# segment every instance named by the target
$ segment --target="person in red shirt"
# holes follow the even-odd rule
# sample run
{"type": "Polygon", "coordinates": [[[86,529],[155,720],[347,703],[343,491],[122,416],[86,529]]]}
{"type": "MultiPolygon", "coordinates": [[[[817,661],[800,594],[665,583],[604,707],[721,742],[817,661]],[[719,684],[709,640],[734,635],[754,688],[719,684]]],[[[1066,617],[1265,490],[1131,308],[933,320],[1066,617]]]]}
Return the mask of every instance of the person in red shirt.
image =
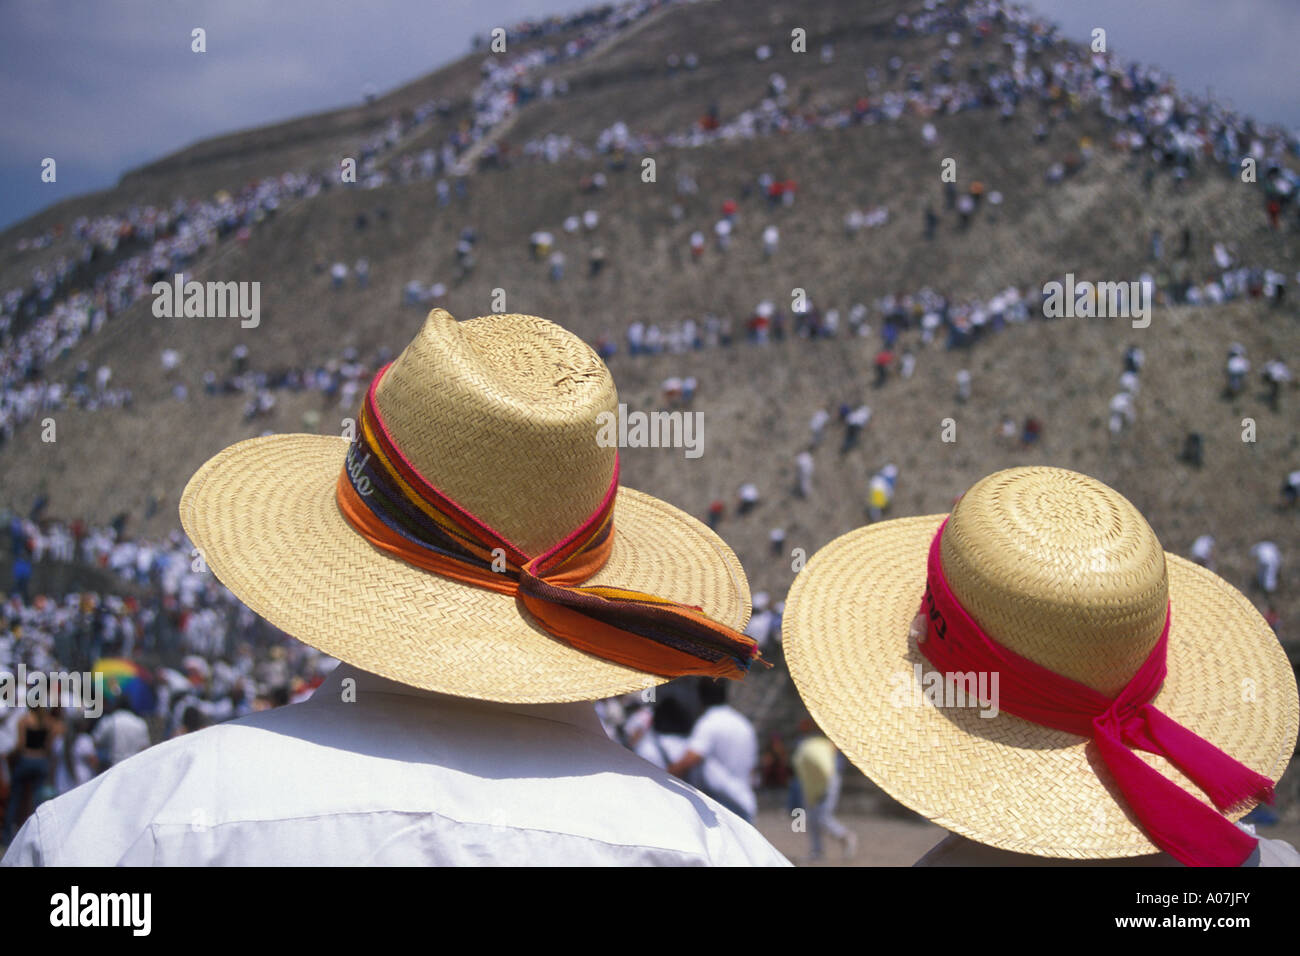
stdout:
{"type": "Polygon", "coordinates": [[[888,369],[894,360],[894,355],[889,349],[882,349],[876,356],[874,361],[876,376],[874,384],[877,388],[881,387],[887,379],[888,369]]]}

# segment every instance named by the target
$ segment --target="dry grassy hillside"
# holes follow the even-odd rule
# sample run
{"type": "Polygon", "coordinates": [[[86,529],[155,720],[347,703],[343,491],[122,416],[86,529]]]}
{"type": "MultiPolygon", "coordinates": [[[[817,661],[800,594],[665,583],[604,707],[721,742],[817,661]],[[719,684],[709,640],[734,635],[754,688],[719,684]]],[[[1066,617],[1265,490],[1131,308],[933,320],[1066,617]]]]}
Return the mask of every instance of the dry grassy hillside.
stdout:
{"type": "MultiPolygon", "coordinates": [[[[1092,278],[1131,279],[1146,266],[1149,232],[1160,227],[1170,248],[1184,225],[1193,229],[1190,275],[1209,274],[1214,240],[1234,242],[1242,262],[1293,271],[1300,259],[1296,233],[1267,231],[1257,190],[1214,172],[1198,176],[1180,194],[1161,176],[1148,193],[1127,158],[1109,151],[1100,118],[1088,112],[1034,143],[1035,112],[1027,108],[1007,124],[985,110],[935,118],[941,141],[923,147],[920,118],[687,149],[656,148],[657,182],[641,182],[638,153],[599,195],[580,194],[577,183],[603,163],[576,159],[480,171],[470,178],[468,197],[439,208],[432,181],[341,191],[291,206],[257,229],[244,247],[228,242],[195,265],[194,278],[261,282],[262,324],[246,331],[236,319],[156,319],[145,301],[87,341],[52,371],[67,376],[76,360],[112,364],[115,383],[134,389],[131,411],[61,412],[57,444],[42,444],[31,423],[0,454],[0,485],[15,505],[47,490],[52,513],[102,520],[126,508],[142,533],[158,534],[176,526],[175,505],[186,480],[205,459],[228,444],[263,431],[300,431],[305,411],[321,410],[323,432],[348,413],[313,393],[283,394],[273,417],[246,424],[240,397],[204,397],[202,371],[225,369],[232,346],[244,342],[254,368],[316,365],[350,347],[400,349],[423,320],[423,310],[400,306],[401,287],[411,279],[449,283],[443,305],[462,319],[489,312],[493,289],[505,289],[508,311],[542,314],[590,340],[608,331],[622,348],[609,364],[624,400],[635,408],[657,408],[659,383],[672,374],[698,377],[705,454],[690,461],[678,450],[628,449],[623,481],[701,515],[715,496],[734,504],[738,484],[754,480],[765,496],[757,511],[718,527],[748,568],[754,587],[782,596],[792,579],[788,549],[813,550],[862,522],[867,477],[889,460],[901,468],[893,516],[942,512],[972,481],[1015,464],[1048,463],[1085,471],[1115,486],[1146,514],[1167,549],[1182,553],[1204,531],[1218,539],[1219,572],[1252,595],[1250,545],[1271,536],[1287,556],[1278,602],[1284,639],[1300,634],[1300,516],[1277,511],[1282,477],[1300,466],[1300,394],[1290,390],[1275,414],[1252,389],[1231,404],[1220,397],[1227,344],[1239,340],[1257,365],[1278,354],[1296,363],[1300,321],[1295,297],[1281,310],[1250,302],[1212,309],[1157,307],[1150,329],[1133,330],[1123,321],[1076,319],[1009,328],[963,352],[921,347],[912,331],[903,340],[918,352],[916,375],[875,390],[869,379],[878,337],[779,343],[633,358],[625,355],[623,333],[632,320],[672,322],[712,310],[743,323],[761,298],[789,308],[792,288],[804,288],[823,310],[930,286],[958,299],[1041,282],[1069,271],[1092,278]],[[835,426],[816,454],[813,498],[795,499],[793,457],[808,441],[807,419],[818,404],[861,401],[875,412],[860,447],[841,456],[835,426]],[[979,179],[1006,197],[996,222],[983,211],[965,233],[944,208],[938,163],[949,155],[957,160],[960,186],[979,179]],[[1105,424],[1128,344],[1147,351],[1135,428],[1113,441],[1105,424]],[[695,228],[710,232],[723,200],[740,200],[734,246],[691,263],[686,238],[695,228]],[[1099,143],[1095,160],[1060,186],[1046,186],[1042,174],[1084,135],[1099,143]],[[557,283],[528,255],[528,236],[537,228],[556,232],[569,272],[557,283]],[[779,209],[741,191],[764,171],[799,181],[796,204],[779,209]],[[335,291],[313,266],[370,258],[371,288],[335,291]],[[1042,419],[1044,440],[1028,451],[999,442],[993,433],[1003,415],[1042,419]],[[846,241],[841,220],[847,208],[887,203],[890,223],[846,241]],[[477,268],[456,284],[454,241],[466,225],[478,230],[477,268]],[[189,401],[173,400],[158,357],[168,346],[181,351],[189,401]],[[1175,461],[1186,431],[1206,436],[1206,466],[1197,471],[1175,461]],[[602,216],[596,235],[567,237],[559,223],[589,207],[602,216]],[[758,236],[769,222],[782,230],[779,253],[765,261],[758,236]],[[973,373],[973,399],[957,405],[953,377],[964,367],[973,373]],[[586,254],[598,242],[609,257],[602,275],[586,276],[586,254]],[[786,555],[770,555],[766,536],[774,525],[787,529],[786,555]],[[937,238],[921,239],[925,206],[941,212],[937,238]],[[678,198],[673,183],[685,171],[698,181],[698,195],[678,198]],[[1258,442],[1241,442],[1241,419],[1258,420],[1258,442]],[[167,502],[149,523],[141,518],[150,494],[167,502]],[[941,420],[956,420],[957,441],[940,441],[941,420]]],[[[714,103],[724,120],[761,101],[769,72],[781,70],[805,109],[840,108],[865,92],[863,69],[899,53],[907,63],[928,64],[941,38],[894,41],[887,28],[903,3],[820,2],[810,12],[778,3],[725,0],[668,8],[602,51],[553,71],[571,86],[568,98],[527,106],[502,135],[511,146],[554,131],[588,142],[617,120],[652,138],[684,130],[714,103]],[[697,70],[668,72],[667,56],[697,54],[697,70]],[[788,52],[792,27],[808,29],[808,55],[788,52]],[[773,43],[775,58],[758,64],[752,50],[773,43]],[[832,64],[816,55],[825,40],[836,44],[832,64]]],[[[329,166],[393,112],[434,97],[449,97],[461,117],[482,55],[470,56],[367,106],[347,109],[204,142],[129,175],[117,189],[61,204],[7,232],[0,243],[0,279],[30,269],[32,259],[12,255],[13,239],[53,222],[186,192],[203,194],[286,169],[329,166]]],[[[752,708],[787,718],[793,704],[780,668],[755,677],[745,692],[752,708]]],[[[998,50],[961,46],[953,59],[957,75],[998,50]]]]}

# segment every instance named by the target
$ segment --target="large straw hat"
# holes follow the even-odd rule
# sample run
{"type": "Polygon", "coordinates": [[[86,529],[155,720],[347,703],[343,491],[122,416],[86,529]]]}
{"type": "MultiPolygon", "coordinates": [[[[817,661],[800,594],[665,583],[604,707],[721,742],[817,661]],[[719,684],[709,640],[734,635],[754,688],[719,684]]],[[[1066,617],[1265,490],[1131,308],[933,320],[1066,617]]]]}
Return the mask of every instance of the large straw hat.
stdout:
{"type": "MultiPolygon", "coordinates": [[[[231,446],[204,464],[188,483],[180,504],[181,522],[215,576],[253,610],[298,639],[365,670],[413,686],[458,696],[517,703],[591,700],[652,687],[668,679],[586,655],[543,631],[515,599],[418,569],[373,547],[342,517],[334,495],[349,443],[344,437],[297,434],[256,438],[231,446]]],[[[617,449],[597,444],[597,415],[617,411],[618,397],[609,370],[585,343],[558,325],[530,315],[494,315],[461,323],[437,308],[379,382],[375,400],[396,442],[414,467],[436,487],[530,554],[540,554],[565,538],[600,506],[612,480],[617,449]]],[[[625,586],[697,606],[719,623],[741,630],[749,618],[749,589],[743,570],[729,546],[700,522],[673,506],[630,488],[619,488],[614,511],[615,540],[609,561],[588,583],[625,586]]]]}
{"type": "MultiPolygon", "coordinates": [[[[1163,551],[1149,524],[1128,500],[1095,479],[1062,469],[1035,467],[1000,471],[976,483],[955,506],[940,544],[944,573],[955,596],[990,638],[1043,666],[1113,697],[1147,657],[1162,632],[1169,601],[1168,675],[1153,702],[1157,708],[1254,770],[1277,780],[1294,750],[1299,709],[1293,672],[1274,634],[1249,601],[1232,586],[1200,566],[1163,551]]],[[[1101,760],[1082,737],[1040,726],[992,708],[935,706],[918,690],[916,676],[934,670],[916,644],[925,627],[914,627],[925,589],[929,547],[945,515],[889,520],[845,534],[817,552],[793,582],[784,617],[784,647],[789,670],[811,714],[852,762],[894,798],[943,827],[983,844],[1019,853],[1058,858],[1121,858],[1160,852],[1127,811],[1101,760]]],[[[1206,797],[1164,758],[1139,751],[1139,757],[1203,801],[1206,797]]]]}

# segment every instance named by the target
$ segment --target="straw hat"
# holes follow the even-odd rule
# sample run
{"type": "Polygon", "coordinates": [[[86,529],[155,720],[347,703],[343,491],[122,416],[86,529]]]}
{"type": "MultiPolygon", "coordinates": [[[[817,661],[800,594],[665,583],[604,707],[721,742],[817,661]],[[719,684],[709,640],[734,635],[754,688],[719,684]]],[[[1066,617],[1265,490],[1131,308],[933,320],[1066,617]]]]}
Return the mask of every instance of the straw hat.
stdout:
{"type": "MultiPolygon", "coordinates": [[[[1159,639],[1169,601],[1168,676],[1153,702],[1158,709],[1259,773],[1278,780],[1294,750],[1299,709],[1293,672],[1274,634],[1246,597],[1213,573],[1162,549],[1151,527],[1128,500],[1093,478],[1059,468],[1034,467],[1003,470],[976,483],[956,504],[940,544],[944,573],[955,596],[992,639],[1047,668],[1111,696],[1125,685],[1159,639]]],[[[924,627],[914,627],[925,589],[928,551],[944,514],[887,521],[849,532],[817,552],[793,582],[784,618],[785,654],[792,677],[811,714],[852,762],[895,799],[941,826],[983,844],[1019,853],[1058,858],[1121,858],[1160,852],[1127,811],[1101,760],[1083,738],[1032,723],[988,707],[936,707],[924,697],[915,678],[934,669],[916,646],[924,627]]],[[[1204,795],[1164,758],[1137,750],[1140,758],[1204,801],[1204,795]]]]}
{"type": "MultiPolygon", "coordinates": [[[[517,704],[590,700],[650,688],[668,679],[586,655],[544,632],[515,598],[425,572],[373,547],[342,517],[334,494],[350,442],[342,437],[295,434],[254,438],[232,446],[205,463],[189,481],[180,504],[181,523],[214,574],[248,606],[280,629],[340,660],[404,684],[453,695],[517,704]]],[[[531,554],[540,554],[565,538],[601,504],[614,473],[616,449],[597,444],[597,415],[617,410],[617,392],[607,367],[584,342],[559,326],[531,315],[497,315],[461,322],[437,308],[379,382],[375,400],[395,441],[415,468],[437,488],[531,554]]],[[[648,494],[620,487],[614,510],[615,540],[608,563],[587,583],[625,586],[698,606],[717,622],[742,630],[749,616],[749,588],[739,561],[725,543],[698,520],[648,494]]]]}

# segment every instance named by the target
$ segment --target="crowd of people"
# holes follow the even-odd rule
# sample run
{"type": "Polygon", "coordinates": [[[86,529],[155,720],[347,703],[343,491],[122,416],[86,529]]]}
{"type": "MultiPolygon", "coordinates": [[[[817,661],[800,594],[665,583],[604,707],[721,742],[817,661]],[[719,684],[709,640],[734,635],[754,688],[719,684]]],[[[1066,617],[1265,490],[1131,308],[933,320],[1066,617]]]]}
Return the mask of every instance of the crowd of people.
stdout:
{"type": "Polygon", "coordinates": [[[333,663],[322,654],[280,633],[242,604],[208,572],[201,556],[178,531],[157,542],[128,535],[125,514],[104,526],[48,518],[39,499],[28,514],[0,514],[7,533],[11,581],[0,609],[0,673],[87,673],[113,662],[150,662],[139,667],[142,690],[128,694],[109,677],[104,683],[101,715],[87,715],[86,700],[45,701],[45,706],[0,705],[0,794],[9,793],[0,843],[5,842],[40,800],[71,788],[155,742],[214,723],[309,696],[333,663]],[[47,576],[60,565],[78,581],[57,595],[35,585],[34,567],[47,576]],[[103,576],[91,579],[91,568],[103,576]]]}
{"type": "MultiPolygon", "coordinates": [[[[72,397],[83,408],[116,407],[130,404],[128,389],[82,394],[74,383],[48,380],[45,367],[71,352],[82,339],[149,294],[154,282],[185,272],[197,257],[230,236],[241,243],[289,202],[311,199],[347,181],[336,162],[323,169],[294,171],[255,180],[233,193],[222,189],[210,198],[178,198],[167,206],[135,205],[121,212],[79,218],[69,227],[58,224],[16,242],[19,253],[37,252],[69,240],[76,249],[34,266],[28,284],[0,292],[0,445],[25,421],[60,407],[72,397]]],[[[455,118],[450,101],[436,98],[390,117],[377,132],[357,145],[355,186],[368,189],[438,175],[439,206],[466,194],[467,154],[494,133],[516,109],[533,99],[563,95],[564,84],[532,78],[541,68],[577,58],[672,0],[640,0],[540,21],[525,21],[507,30],[507,44],[567,32],[572,36],[563,44],[483,58],[481,80],[469,98],[470,118],[453,127],[440,147],[409,152],[404,146],[434,123],[455,118]]],[[[478,160],[490,166],[497,155],[495,144],[489,144],[478,160]]]]}
{"type": "MultiPolygon", "coordinates": [[[[847,762],[810,718],[804,718],[788,732],[772,731],[761,741],[752,721],[728,702],[727,682],[679,681],[656,689],[653,694],[631,694],[598,703],[598,713],[607,734],[652,764],[675,774],[751,823],[758,810],[758,794],[763,791],[784,796],[783,807],[795,824],[796,832],[807,832],[808,844],[803,860],[814,863],[829,860],[826,849],[828,838],[839,844],[841,861],[851,860],[857,853],[857,836],[835,818],[847,762]]],[[[767,615],[766,595],[755,595],[755,615],[767,615]]]]}
{"type": "MultiPolygon", "coordinates": [[[[540,161],[629,154],[761,136],[989,109],[1009,120],[1029,102],[1041,106],[1046,128],[1093,106],[1108,121],[1112,144],[1182,183],[1211,165],[1236,177],[1242,155],[1258,159],[1271,229],[1299,213],[1295,175],[1279,161],[1298,142],[1215,104],[1181,96],[1160,72],[1065,48],[1055,32],[998,0],[981,0],[954,11],[934,5],[895,24],[897,36],[945,34],[945,48],[924,68],[897,59],[866,72],[868,92],[847,109],[809,113],[793,107],[784,77],[773,73],[760,105],[727,120],[712,110],[688,131],[652,138],[615,122],[589,147],[555,134],[514,149],[493,135],[523,104],[565,95],[564,82],[533,78],[544,68],[579,56],[664,4],[650,0],[516,26],[510,42],[579,31],[562,45],[484,61],[468,119],[439,147],[407,152],[403,145],[429,123],[454,117],[451,103],[434,99],[390,121],[358,151],[361,188],[437,177],[440,206],[465,190],[470,150],[487,169],[523,157],[540,161]],[[951,51],[964,42],[995,45],[1000,30],[1003,53],[959,78],[951,51]]],[[[71,705],[0,710],[0,771],[9,775],[4,839],[45,794],[63,792],[155,741],[309,695],[333,661],[271,628],[218,583],[180,531],[153,542],[128,535],[125,515],[104,527],[47,518],[39,505],[27,515],[6,514],[12,582],[0,613],[0,670],[85,670],[101,659],[149,660],[153,707],[143,708],[120,693],[96,724],[71,705]],[[117,592],[81,588],[55,597],[33,586],[35,568],[52,563],[100,569],[122,582],[117,592]]],[[[80,251],[33,269],[29,285],[0,295],[0,449],[23,422],[72,404],[85,409],[130,407],[131,389],[114,385],[112,367],[80,362],[68,382],[48,378],[46,369],[148,293],[153,282],[184,271],[228,237],[240,243],[288,203],[311,199],[336,184],[335,172],[296,172],[257,181],[236,192],[88,218],[20,241],[19,251],[38,251],[69,237],[80,251]]],[[[608,330],[593,343],[601,358],[648,356],[799,340],[880,337],[873,368],[875,388],[910,378],[924,348],[963,349],[1004,328],[1044,319],[1045,285],[1011,285],[990,296],[955,297],[928,287],[855,302],[806,301],[796,308],[758,290],[753,310],[737,319],[715,310],[669,322],[634,318],[619,332],[608,330]]],[[[842,761],[815,727],[805,724],[793,744],[775,736],[761,748],[751,722],[727,703],[721,683],[703,682],[694,701],[684,692],[606,702],[601,711],[608,733],[646,759],[683,777],[747,820],[757,813],[755,786],[791,787],[791,808],[808,807],[812,859],[822,858],[827,836],[853,853],[852,835],[835,820],[842,761]]],[[[336,359],[305,367],[255,369],[243,344],[232,352],[228,369],[202,372],[205,394],[244,394],[247,420],[271,414],[277,391],[315,391],[344,414],[355,410],[365,385],[392,354],[344,349],[336,359]]],[[[1215,272],[1193,277],[1187,266],[1188,234],[1169,266],[1162,235],[1151,236],[1151,266],[1137,277],[1166,302],[1208,307],[1248,299],[1283,305],[1288,279],[1278,268],[1240,265],[1229,243],[1214,241],[1215,272]]],[[[690,227],[685,258],[696,263],[750,241],[766,260],[782,255],[782,230],[771,217],[796,206],[799,184],[782,173],[766,170],[736,196],[718,196],[717,217],[690,227]],[[742,202],[763,211],[742,227],[742,202]]],[[[586,274],[595,277],[606,267],[599,212],[591,206],[527,237],[532,258],[557,283],[571,266],[556,240],[586,243],[586,274]]],[[[836,421],[840,454],[856,449],[873,416],[872,406],[856,401],[813,411],[809,443],[793,457],[795,495],[814,495],[815,453],[836,421]]],[[[1136,345],[1126,350],[1119,391],[1109,400],[1109,431],[1117,437],[1134,423],[1145,355],[1136,345]]],[[[959,230],[996,213],[1002,194],[976,182],[962,191],[946,183],[942,208],[959,230]]],[[[864,514],[872,522],[886,517],[896,494],[898,467],[886,461],[867,480],[864,514]]],[[[762,646],[780,641],[783,603],[759,592],[747,632],[762,646]]],[[[1266,539],[1253,545],[1257,587],[1269,600],[1278,592],[1282,548],[1266,539]]],[[[844,213],[845,235],[900,226],[885,202],[844,213]]],[[[1243,346],[1232,344],[1225,367],[1227,397],[1240,395],[1252,369],[1243,346]]],[[[1077,149],[1048,165],[1047,181],[1060,182],[1086,165],[1095,147],[1081,139],[1077,149]]],[[[691,407],[699,384],[694,376],[664,380],[660,400],[668,408],[691,407]]],[[[1261,372],[1274,411],[1292,375],[1281,355],[1269,357],[1261,372]]],[[[334,288],[369,285],[370,263],[365,258],[327,269],[334,288]]],[[[168,348],[160,362],[177,398],[186,398],[183,355],[168,348]]],[[[446,284],[410,281],[402,301],[420,307],[446,294],[446,284]]],[[[1038,440],[1043,424],[1031,416],[1022,427],[1005,417],[1002,435],[1027,446],[1038,440]]],[[[462,276],[474,269],[477,234],[467,226],[455,249],[462,276]]],[[[747,519],[763,499],[749,480],[736,491],[735,514],[747,519]]],[[[1192,559],[1212,568],[1215,542],[1205,534],[1192,544],[1192,559]]],[[[1284,479],[1284,505],[1300,500],[1300,470],[1284,479]]],[[[964,369],[956,377],[956,401],[971,400],[972,376],[964,369]]],[[[599,192],[608,180],[600,171],[579,184],[583,192],[599,192]]],[[[927,207],[923,235],[931,240],[943,219],[927,207]]],[[[694,179],[684,174],[677,183],[679,198],[699,194],[694,179]]],[[[705,517],[716,529],[728,508],[716,499],[705,517]]],[[[922,131],[923,149],[936,145],[940,131],[929,121],[922,131]]],[[[771,529],[772,552],[784,553],[785,530],[771,529]]],[[[302,425],[318,431],[322,412],[313,409],[302,425]]]]}
{"type": "MultiPolygon", "coordinates": [[[[1025,104],[1037,102],[1047,117],[1037,132],[1094,106],[1113,131],[1112,145],[1150,159],[1149,171],[1168,169],[1179,183],[1207,164],[1238,174],[1241,156],[1256,158],[1272,223],[1296,211],[1297,176],[1279,161],[1283,154],[1300,152],[1300,143],[1279,128],[1261,125],[1211,101],[1184,96],[1157,70],[1121,62],[1112,54],[1082,52],[1023,10],[996,0],[950,8],[930,4],[914,15],[901,15],[893,27],[896,38],[941,35],[945,43],[929,65],[906,64],[900,57],[866,71],[867,93],[849,109],[812,115],[792,108],[784,76],[772,74],[761,106],[723,123],[713,112],[688,132],[659,141],[636,134],[620,121],[611,125],[585,154],[625,157],[627,153],[802,129],[897,120],[909,113],[931,118],[970,109],[995,109],[1006,120],[1025,104]],[[964,44],[991,50],[982,67],[973,61],[966,77],[956,75],[953,50],[964,44]]],[[[288,201],[313,197],[333,185],[334,171],[290,172],[249,183],[241,191],[77,220],[69,230],[81,250],[75,263],[66,255],[33,270],[31,284],[0,296],[0,441],[24,421],[74,401],[84,408],[129,406],[130,389],[89,389],[84,382],[46,381],[43,368],[147,293],[153,280],[184,271],[197,255],[232,233],[241,241],[288,201]]],[[[358,184],[367,187],[440,175],[439,203],[450,197],[449,177],[461,193],[470,169],[461,160],[478,142],[492,140],[485,164],[500,161],[500,150],[558,161],[566,150],[528,144],[516,151],[492,138],[507,117],[533,99],[564,95],[563,84],[532,79],[545,67],[581,56],[665,4],[649,0],[541,21],[527,21],[507,30],[507,42],[570,34],[567,42],[483,59],[481,81],[470,98],[471,118],[452,129],[442,146],[412,153],[402,146],[433,121],[453,117],[450,101],[434,99],[394,116],[359,148],[358,184]]],[[[1169,275],[1142,274],[1173,302],[1218,303],[1249,295],[1282,302],[1287,276],[1272,268],[1239,266],[1215,243],[1220,272],[1196,282],[1176,265],[1169,275]]],[[[964,344],[988,322],[1017,321],[1040,294],[1030,285],[939,315],[951,345],[964,344]]],[[[709,314],[674,332],[634,322],[628,331],[628,352],[671,350],[733,341],[730,319],[709,314]]],[[[947,182],[944,201],[963,229],[981,209],[995,210],[1002,195],[978,182],[961,192],[947,182]]],[[[813,308],[796,315],[796,334],[838,335],[839,310],[813,308]]],[[[765,172],[756,185],[771,204],[792,204],[798,184],[765,172]]],[[[782,338],[784,315],[758,311],[748,320],[751,341],[782,338]]],[[[845,213],[847,233],[886,225],[890,210],[881,205],[845,213]]],[[[728,249],[736,235],[735,200],[727,199],[712,229],[719,252],[728,249]]],[[[403,300],[425,306],[445,292],[445,284],[411,281],[403,300]]],[[[1062,163],[1062,177],[1084,166],[1094,147],[1086,137],[1062,163]]],[[[756,232],[766,257],[778,254],[779,230],[769,221],[756,232]]],[[[20,250],[43,248],[65,231],[57,226],[19,242],[20,250]]],[[[552,279],[563,279],[569,259],[555,247],[544,256],[552,279]]],[[[594,276],[605,266],[605,251],[599,244],[587,252],[587,272],[594,276]]],[[[250,415],[265,414],[274,405],[255,390],[249,396],[250,415]]],[[[705,230],[694,230],[689,246],[693,258],[703,255],[705,230]]],[[[337,287],[347,274],[347,264],[337,262],[330,272],[337,287]]],[[[925,235],[932,238],[939,217],[927,207],[925,235]]],[[[932,121],[921,130],[927,147],[939,136],[932,121]]],[[[667,68],[694,68],[699,58],[691,54],[667,68]]],[[[850,313],[850,330],[865,335],[870,328],[850,313]]],[[[354,265],[358,283],[365,285],[369,263],[354,265]]],[[[608,334],[598,344],[606,357],[616,351],[608,334]]],[[[473,254],[457,254],[463,273],[472,268],[473,254]]],[[[933,334],[936,320],[927,313],[922,332],[933,334]]],[[[833,48],[822,50],[822,62],[833,61],[833,48]]],[[[597,190],[604,172],[589,178],[597,190]]]]}

